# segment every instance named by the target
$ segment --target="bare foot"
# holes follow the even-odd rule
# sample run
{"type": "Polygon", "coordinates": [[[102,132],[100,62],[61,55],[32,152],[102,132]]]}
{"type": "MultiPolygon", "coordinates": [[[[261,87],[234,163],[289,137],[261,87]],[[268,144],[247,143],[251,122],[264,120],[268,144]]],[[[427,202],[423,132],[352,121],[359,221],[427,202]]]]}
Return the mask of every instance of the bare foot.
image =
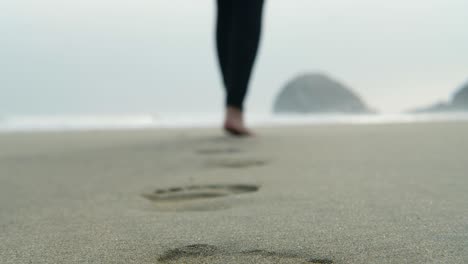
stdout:
{"type": "Polygon", "coordinates": [[[242,111],[236,108],[229,106],[228,106],[226,110],[226,113],[224,125],[224,130],[231,135],[236,136],[242,137],[247,136],[252,136],[254,135],[250,130],[246,128],[244,123],[242,111]]]}

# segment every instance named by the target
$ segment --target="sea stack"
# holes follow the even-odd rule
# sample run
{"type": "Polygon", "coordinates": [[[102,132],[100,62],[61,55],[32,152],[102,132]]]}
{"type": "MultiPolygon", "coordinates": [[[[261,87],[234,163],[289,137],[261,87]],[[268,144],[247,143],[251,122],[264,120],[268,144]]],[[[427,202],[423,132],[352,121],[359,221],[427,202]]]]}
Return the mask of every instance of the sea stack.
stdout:
{"type": "Polygon", "coordinates": [[[349,88],[337,81],[323,74],[313,73],[299,75],[289,81],[279,93],[275,100],[273,110],[274,113],[294,113],[298,114],[319,113],[339,113],[362,114],[372,112],[358,95],[349,88]]]}
{"type": "Polygon", "coordinates": [[[408,112],[413,113],[427,113],[450,112],[464,112],[468,111],[468,82],[467,82],[453,94],[452,98],[449,102],[442,101],[435,103],[429,106],[419,108],[408,111],[408,112]]]}

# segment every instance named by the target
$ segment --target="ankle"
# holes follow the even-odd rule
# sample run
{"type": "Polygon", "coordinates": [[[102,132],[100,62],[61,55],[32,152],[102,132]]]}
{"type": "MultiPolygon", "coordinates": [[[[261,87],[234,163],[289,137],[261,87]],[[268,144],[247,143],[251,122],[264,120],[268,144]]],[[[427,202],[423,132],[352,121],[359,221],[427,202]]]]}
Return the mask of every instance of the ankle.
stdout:
{"type": "Polygon", "coordinates": [[[228,113],[241,115],[243,112],[241,108],[234,106],[228,106],[230,105],[226,106],[226,112],[228,113]]]}

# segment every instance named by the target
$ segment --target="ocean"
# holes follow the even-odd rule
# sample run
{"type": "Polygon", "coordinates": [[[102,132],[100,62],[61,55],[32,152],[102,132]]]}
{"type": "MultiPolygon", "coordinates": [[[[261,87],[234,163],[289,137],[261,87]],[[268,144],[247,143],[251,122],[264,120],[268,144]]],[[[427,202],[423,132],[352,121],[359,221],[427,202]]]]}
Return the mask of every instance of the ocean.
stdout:
{"type": "MultiPolygon", "coordinates": [[[[179,114],[169,113],[167,114],[126,114],[104,115],[42,115],[4,116],[0,117],[0,133],[23,132],[60,131],[113,130],[172,128],[188,128],[219,127],[222,121],[222,115],[218,114],[179,114]]],[[[254,127],[271,126],[312,125],[337,124],[354,124],[358,125],[367,124],[415,123],[420,122],[463,121],[468,121],[468,112],[457,112],[455,113],[407,114],[383,114],[361,115],[340,114],[288,115],[248,114],[247,119],[247,124],[254,127]]]]}

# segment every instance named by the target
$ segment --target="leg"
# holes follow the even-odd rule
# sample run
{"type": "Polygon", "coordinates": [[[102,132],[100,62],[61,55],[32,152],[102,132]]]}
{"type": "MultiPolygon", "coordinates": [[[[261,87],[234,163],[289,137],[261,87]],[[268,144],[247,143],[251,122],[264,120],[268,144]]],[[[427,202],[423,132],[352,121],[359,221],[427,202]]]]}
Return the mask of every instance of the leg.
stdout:
{"type": "Polygon", "coordinates": [[[228,70],[229,52],[232,22],[232,9],[233,1],[229,0],[217,0],[217,15],[216,36],[217,52],[219,64],[220,67],[226,94],[228,93],[228,89],[229,83],[228,78],[228,70]]]}
{"type": "Polygon", "coordinates": [[[243,116],[243,107],[244,99],[246,95],[249,81],[256,56],[260,39],[262,15],[263,4],[263,0],[218,0],[217,43],[217,48],[219,61],[226,93],[226,106],[227,110],[226,114],[225,129],[232,134],[237,135],[248,135],[251,133],[244,127],[243,116]]]}

